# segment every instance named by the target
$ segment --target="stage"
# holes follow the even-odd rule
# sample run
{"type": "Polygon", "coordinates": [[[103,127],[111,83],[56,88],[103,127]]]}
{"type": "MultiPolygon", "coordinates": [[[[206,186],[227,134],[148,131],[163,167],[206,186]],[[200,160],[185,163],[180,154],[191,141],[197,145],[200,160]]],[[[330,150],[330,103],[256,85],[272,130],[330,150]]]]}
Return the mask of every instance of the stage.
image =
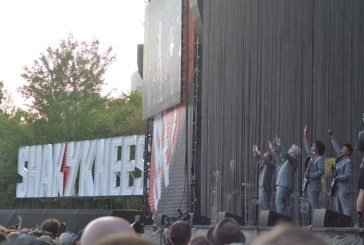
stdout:
{"type": "MultiPolygon", "coordinates": [[[[302,229],[308,229],[317,234],[328,244],[333,245],[346,245],[351,244],[353,245],[364,244],[363,235],[364,237],[364,228],[343,228],[335,227],[337,228],[323,227],[312,227],[310,228],[302,227],[302,229]]],[[[269,231],[273,227],[260,227],[246,226],[241,228],[241,230],[245,236],[246,240],[246,245],[250,244],[259,236],[269,231]]],[[[145,226],[143,236],[153,240],[155,244],[163,244],[163,240],[161,234],[161,229],[155,226],[145,226]]],[[[201,235],[205,235],[210,227],[211,226],[192,226],[192,232],[193,236],[201,235]]]]}

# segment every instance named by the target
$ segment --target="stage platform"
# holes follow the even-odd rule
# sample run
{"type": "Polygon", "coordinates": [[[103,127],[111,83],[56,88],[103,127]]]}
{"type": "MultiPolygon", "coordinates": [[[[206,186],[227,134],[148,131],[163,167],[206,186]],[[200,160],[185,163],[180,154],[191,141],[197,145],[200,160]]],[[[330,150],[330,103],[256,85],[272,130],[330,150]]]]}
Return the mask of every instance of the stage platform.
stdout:
{"type": "MultiPolygon", "coordinates": [[[[364,244],[364,228],[343,228],[337,227],[333,228],[327,227],[300,227],[303,229],[307,229],[313,232],[318,234],[327,244],[332,245],[359,245],[364,244]]],[[[272,227],[246,227],[241,227],[241,230],[245,236],[246,240],[246,245],[250,244],[259,236],[269,231],[272,227]]],[[[156,245],[163,244],[162,234],[161,229],[155,226],[145,226],[143,236],[153,240],[156,245]]],[[[193,236],[200,235],[206,235],[208,230],[209,230],[210,226],[192,226],[192,232],[193,236]]]]}

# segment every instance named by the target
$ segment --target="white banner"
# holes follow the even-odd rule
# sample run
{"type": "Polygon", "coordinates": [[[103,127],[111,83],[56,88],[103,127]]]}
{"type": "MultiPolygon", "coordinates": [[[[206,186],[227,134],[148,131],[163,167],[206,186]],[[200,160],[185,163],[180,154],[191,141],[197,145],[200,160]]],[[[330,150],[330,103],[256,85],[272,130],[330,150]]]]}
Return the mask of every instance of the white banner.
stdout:
{"type": "Polygon", "coordinates": [[[144,165],[143,156],[145,135],[135,135],[133,136],[122,136],[113,138],[54,144],[29,146],[20,147],[18,154],[18,173],[22,178],[22,183],[17,183],[16,197],[20,198],[39,197],[69,197],[76,196],[81,197],[104,196],[120,196],[143,195],[143,185],[144,165]]]}

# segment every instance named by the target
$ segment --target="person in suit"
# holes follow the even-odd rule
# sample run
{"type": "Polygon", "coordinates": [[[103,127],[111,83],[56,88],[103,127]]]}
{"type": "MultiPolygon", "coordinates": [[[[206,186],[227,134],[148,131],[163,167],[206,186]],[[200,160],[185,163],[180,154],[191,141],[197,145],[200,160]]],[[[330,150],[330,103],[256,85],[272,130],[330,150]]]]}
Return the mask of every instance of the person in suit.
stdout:
{"type": "Polygon", "coordinates": [[[274,157],[276,159],[281,162],[281,166],[278,169],[276,180],[276,195],[275,202],[276,208],[277,213],[287,216],[290,216],[289,205],[289,199],[292,191],[293,185],[293,178],[299,162],[299,157],[301,153],[301,150],[299,146],[295,144],[292,144],[288,151],[284,154],[281,153],[285,152],[280,144],[280,140],[276,137],[277,141],[276,139],[274,143],[269,142],[269,146],[274,157]]]}
{"type": "Polygon", "coordinates": [[[328,129],[328,133],[332,144],[336,152],[337,156],[335,167],[335,171],[331,172],[332,177],[336,180],[337,184],[336,185],[336,190],[332,197],[335,211],[342,213],[347,216],[351,216],[352,212],[352,202],[350,194],[351,188],[350,180],[352,173],[352,160],[348,157],[350,157],[353,151],[353,146],[349,143],[345,144],[340,148],[337,142],[334,137],[333,131],[328,129]]]}
{"type": "Polygon", "coordinates": [[[309,165],[304,167],[306,167],[305,176],[304,176],[307,181],[307,193],[309,202],[312,210],[321,208],[319,197],[322,190],[322,185],[321,178],[325,171],[324,155],[325,151],[325,147],[324,143],[316,139],[310,147],[310,139],[308,133],[307,126],[304,127],[304,145],[306,153],[308,164],[309,165]]]}
{"type": "MultiPolygon", "coordinates": [[[[359,191],[356,203],[357,217],[357,221],[354,227],[361,228],[363,227],[362,216],[363,216],[364,206],[364,129],[363,129],[358,133],[357,140],[357,144],[356,149],[357,147],[357,152],[361,160],[359,173],[358,186],[359,191]]],[[[364,126],[364,113],[360,124],[361,128],[362,127],[364,126]]]]}
{"type": "Polygon", "coordinates": [[[269,151],[265,152],[263,156],[259,150],[257,145],[253,145],[253,154],[256,159],[259,166],[258,189],[258,200],[259,210],[271,210],[270,201],[271,196],[272,192],[272,177],[274,169],[274,164],[271,152],[269,151]]]}

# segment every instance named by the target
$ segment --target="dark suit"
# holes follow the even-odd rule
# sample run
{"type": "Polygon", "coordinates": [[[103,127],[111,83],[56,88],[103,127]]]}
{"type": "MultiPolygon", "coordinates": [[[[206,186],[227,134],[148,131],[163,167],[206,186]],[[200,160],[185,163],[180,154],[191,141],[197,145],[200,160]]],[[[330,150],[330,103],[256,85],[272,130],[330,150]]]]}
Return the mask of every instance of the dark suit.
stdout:
{"type": "MultiPolygon", "coordinates": [[[[335,211],[340,212],[340,207],[342,208],[342,212],[346,215],[351,216],[352,210],[352,202],[350,194],[351,188],[350,178],[352,174],[352,160],[348,156],[344,156],[336,162],[335,167],[337,184],[336,186],[336,190],[332,198],[333,198],[334,207],[335,211]]],[[[338,156],[340,153],[340,148],[338,144],[335,139],[332,139],[332,143],[338,156]]]]}
{"type": "MultiPolygon", "coordinates": [[[[307,188],[308,198],[312,209],[317,209],[321,208],[319,198],[322,187],[321,176],[324,174],[325,170],[324,156],[316,154],[313,156],[311,156],[310,162],[310,169],[308,179],[309,177],[309,182],[307,188]]],[[[309,140],[304,140],[304,144],[307,156],[308,155],[310,154],[310,144],[309,140]]]]}
{"type": "Polygon", "coordinates": [[[288,153],[282,154],[283,152],[282,148],[279,146],[274,148],[272,152],[274,157],[283,163],[278,169],[276,180],[276,188],[277,188],[275,204],[276,204],[277,213],[284,214],[282,215],[290,216],[289,205],[289,200],[290,196],[293,186],[293,178],[299,162],[297,158],[290,155],[288,153]]]}
{"type": "Polygon", "coordinates": [[[259,154],[260,155],[256,155],[257,162],[259,165],[259,172],[258,187],[259,191],[258,202],[260,210],[271,210],[270,201],[271,196],[272,192],[272,177],[274,169],[274,165],[273,164],[268,162],[266,158],[259,154]]]}

